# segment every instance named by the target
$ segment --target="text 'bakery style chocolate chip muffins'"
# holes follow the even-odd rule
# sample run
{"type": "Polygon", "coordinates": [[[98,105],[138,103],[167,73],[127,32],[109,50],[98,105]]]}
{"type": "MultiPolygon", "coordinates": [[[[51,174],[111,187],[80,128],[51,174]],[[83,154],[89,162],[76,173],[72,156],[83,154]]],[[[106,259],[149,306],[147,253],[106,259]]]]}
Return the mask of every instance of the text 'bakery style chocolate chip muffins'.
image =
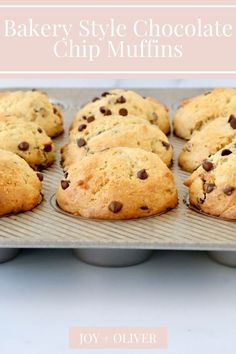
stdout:
{"type": "Polygon", "coordinates": [[[60,208],[74,215],[100,219],[128,219],[149,216],[164,212],[175,207],[178,201],[174,178],[167,166],[171,164],[173,156],[173,149],[168,139],[164,133],[168,133],[170,129],[168,109],[153,98],[144,98],[133,91],[119,90],[113,90],[102,94],[100,98],[95,98],[78,112],[70,128],[68,143],[61,150],[61,159],[65,174],[59,186],[57,193],[57,201],[60,208]]]}
{"type": "Polygon", "coordinates": [[[41,193],[41,187],[42,175],[41,173],[37,173],[33,170],[30,167],[22,158],[11,152],[3,150],[0,150],[0,216],[6,215],[12,213],[16,213],[30,210],[37,206],[41,202],[42,198],[41,193]]]}

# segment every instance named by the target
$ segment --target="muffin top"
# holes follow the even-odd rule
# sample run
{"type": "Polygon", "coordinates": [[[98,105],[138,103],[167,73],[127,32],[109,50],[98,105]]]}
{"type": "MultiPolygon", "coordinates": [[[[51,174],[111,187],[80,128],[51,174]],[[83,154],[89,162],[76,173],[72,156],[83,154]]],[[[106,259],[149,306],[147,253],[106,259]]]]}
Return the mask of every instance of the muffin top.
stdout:
{"type": "Polygon", "coordinates": [[[108,117],[104,117],[87,124],[80,124],[77,129],[75,128],[71,131],[69,144],[61,148],[63,165],[65,167],[78,160],[88,154],[95,153],[113,147],[127,147],[140,148],[157,154],[167,165],[171,164],[173,153],[173,149],[166,136],[157,126],[150,124],[147,120],[132,116],[123,117],[115,116],[111,119],[108,117]]]}
{"type": "Polygon", "coordinates": [[[38,91],[15,91],[11,92],[0,92],[0,113],[12,114],[19,118],[24,119],[24,120],[37,123],[40,127],[44,129],[48,136],[53,137],[60,135],[63,131],[63,127],[62,114],[59,107],[56,106],[49,102],[47,95],[45,93],[38,91]]]}
{"type": "Polygon", "coordinates": [[[160,213],[176,206],[177,202],[177,194],[174,179],[172,173],[156,154],[137,148],[119,147],[121,148],[112,148],[96,154],[86,156],[82,160],[71,165],[68,169],[57,191],[57,201],[60,207],[64,210],[75,215],[79,215],[91,218],[108,219],[123,219],[136,218],[160,213]]]}
{"type": "Polygon", "coordinates": [[[199,130],[208,122],[222,116],[228,117],[232,114],[236,116],[236,90],[231,88],[218,88],[203,94],[183,101],[180,107],[175,114],[173,123],[174,127],[175,134],[180,137],[185,139],[189,139],[194,131],[199,130]]]}
{"type": "Polygon", "coordinates": [[[30,210],[40,203],[42,199],[40,192],[41,192],[41,176],[31,169],[29,165],[19,156],[11,152],[3,150],[0,150],[0,215],[3,215],[11,213],[17,213],[17,212],[30,210]]]}
{"type": "Polygon", "coordinates": [[[124,117],[131,115],[137,116],[147,120],[151,123],[157,125],[165,134],[169,133],[170,128],[168,112],[168,109],[157,100],[151,97],[143,97],[133,91],[117,89],[102,93],[101,97],[95,97],[92,102],[90,102],[81,109],[76,115],[71,127],[72,129],[82,123],[90,122],[95,119],[98,119],[105,116],[109,116],[112,118],[113,115],[124,117]]]}

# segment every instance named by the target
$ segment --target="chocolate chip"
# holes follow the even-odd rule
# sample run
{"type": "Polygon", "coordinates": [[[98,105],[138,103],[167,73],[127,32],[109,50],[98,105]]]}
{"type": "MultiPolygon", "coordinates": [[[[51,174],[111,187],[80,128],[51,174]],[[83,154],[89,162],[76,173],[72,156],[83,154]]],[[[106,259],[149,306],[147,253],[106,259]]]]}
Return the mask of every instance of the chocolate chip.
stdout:
{"type": "Polygon", "coordinates": [[[150,209],[146,206],[141,206],[140,209],[143,210],[147,210],[150,209]]]}
{"type": "Polygon", "coordinates": [[[104,92],[100,95],[103,97],[105,97],[111,93],[107,92],[104,92]]]}
{"type": "Polygon", "coordinates": [[[104,113],[104,116],[107,116],[112,114],[111,110],[106,108],[107,107],[102,106],[101,108],[100,106],[100,111],[103,115],[104,113]]]}
{"type": "Polygon", "coordinates": [[[82,119],[87,120],[87,118],[84,114],[82,117],[82,119]]]}
{"type": "Polygon", "coordinates": [[[39,133],[42,133],[43,132],[41,128],[39,128],[37,129],[39,133]]]}
{"type": "Polygon", "coordinates": [[[170,144],[164,141],[162,141],[162,145],[166,148],[167,151],[170,147],[170,144]]]}
{"type": "Polygon", "coordinates": [[[112,114],[112,113],[110,109],[107,109],[107,110],[104,115],[107,116],[113,115],[112,114]]]}
{"type": "Polygon", "coordinates": [[[230,196],[233,192],[235,189],[235,188],[230,186],[226,186],[223,190],[224,194],[227,194],[225,195],[230,196]]]}
{"type": "Polygon", "coordinates": [[[214,166],[210,161],[204,160],[202,164],[203,169],[208,172],[212,170],[214,167],[214,166]]]}
{"type": "Polygon", "coordinates": [[[204,93],[205,96],[211,94],[211,91],[208,91],[204,93]]]}
{"type": "Polygon", "coordinates": [[[205,192],[207,193],[211,193],[214,189],[216,187],[215,184],[210,183],[206,185],[205,192]]]}
{"type": "Polygon", "coordinates": [[[41,182],[42,180],[43,182],[44,177],[42,173],[38,172],[37,171],[37,176],[41,182]]]}
{"type": "Polygon", "coordinates": [[[236,129],[236,119],[234,115],[230,115],[228,122],[229,122],[231,127],[234,129],[236,129]]]}
{"type": "Polygon", "coordinates": [[[137,172],[137,177],[140,179],[144,180],[148,178],[148,175],[145,169],[142,169],[137,172]]]}
{"type": "Polygon", "coordinates": [[[126,103],[126,100],[124,96],[120,96],[120,97],[116,99],[116,103],[118,104],[122,104],[126,103]]]}
{"type": "Polygon", "coordinates": [[[96,102],[97,101],[101,99],[98,97],[94,97],[92,100],[92,102],[96,102]]]}
{"type": "Polygon", "coordinates": [[[45,144],[44,149],[45,152],[51,152],[52,150],[52,145],[50,144],[45,144]]]}
{"type": "Polygon", "coordinates": [[[18,145],[18,149],[22,151],[27,151],[29,148],[29,143],[27,142],[22,142],[18,145]]]}
{"type": "Polygon", "coordinates": [[[87,118],[87,122],[90,123],[94,121],[95,119],[96,118],[92,115],[88,117],[87,118]]]}
{"type": "Polygon", "coordinates": [[[235,117],[232,113],[229,117],[228,122],[229,122],[234,119],[235,119],[235,117]]]}
{"type": "Polygon", "coordinates": [[[123,205],[123,204],[118,201],[112,201],[109,205],[108,207],[111,212],[116,213],[117,213],[122,209],[123,205]]]}
{"type": "Polygon", "coordinates": [[[105,113],[103,114],[106,116],[112,115],[112,113],[110,109],[107,109],[105,113]]]}
{"type": "Polygon", "coordinates": [[[125,108],[121,108],[119,111],[119,115],[123,116],[127,116],[128,114],[128,110],[125,108]]]}
{"type": "Polygon", "coordinates": [[[61,182],[61,186],[63,190],[67,189],[69,186],[69,181],[62,180],[61,182]]]}
{"type": "Polygon", "coordinates": [[[83,131],[85,128],[86,130],[87,125],[85,124],[81,124],[80,126],[79,124],[78,131],[82,132],[80,131],[83,131]]]}
{"type": "Polygon", "coordinates": [[[232,152],[232,151],[228,149],[224,149],[223,151],[222,149],[221,156],[227,156],[231,154],[232,152]]]}
{"type": "MultiPolygon", "coordinates": [[[[53,107],[53,113],[56,114],[58,113],[58,111],[56,107],[53,107]]],[[[62,106],[62,108],[63,108],[63,107],[62,106]]]]}
{"type": "Polygon", "coordinates": [[[80,138],[77,140],[77,143],[78,147],[82,147],[86,145],[87,144],[85,140],[86,139],[80,138]]]}
{"type": "Polygon", "coordinates": [[[103,112],[103,115],[106,111],[106,107],[102,106],[103,107],[99,107],[101,108],[99,109],[102,114],[103,112]]]}
{"type": "Polygon", "coordinates": [[[202,205],[205,201],[205,198],[201,198],[200,196],[199,201],[202,205]]]}
{"type": "Polygon", "coordinates": [[[37,170],[40,171],[45,169],[45,166],[44,166],[40,164],[38,165],[37,166],[37,170]]]}
{"type": "Polygon", "coordinates": [[[68,177],[68,172],[64,172],[65,179],[66,178],[68,177]]]}

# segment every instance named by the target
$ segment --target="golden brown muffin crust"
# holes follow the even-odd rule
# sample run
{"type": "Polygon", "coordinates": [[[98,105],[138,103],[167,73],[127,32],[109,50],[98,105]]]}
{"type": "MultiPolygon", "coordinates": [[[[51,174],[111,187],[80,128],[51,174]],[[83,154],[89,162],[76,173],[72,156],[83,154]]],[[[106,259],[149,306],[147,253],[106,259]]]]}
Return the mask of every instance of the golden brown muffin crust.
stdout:
{"type": "Polygon", "coordinates": [[[171,172],[156,154],[139,149],[121,147],[109,149],[105,151],[84,157],[81,161],[77,162],[70,166],[57,191],[57,202],[62,209],[72,214],[91,218],[104,219],[125,219],[136,218],[158,214],[167,210],[173,208],[177,205],[177,193],[173,176],[171,172]]]}

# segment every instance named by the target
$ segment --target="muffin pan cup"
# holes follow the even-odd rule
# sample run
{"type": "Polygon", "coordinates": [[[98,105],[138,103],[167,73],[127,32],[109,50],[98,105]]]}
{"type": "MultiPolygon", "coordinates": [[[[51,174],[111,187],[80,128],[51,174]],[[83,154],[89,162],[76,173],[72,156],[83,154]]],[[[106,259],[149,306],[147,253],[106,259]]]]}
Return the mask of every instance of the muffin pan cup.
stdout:
{"type": "MultiPolygon", "coordinates": [[[[201,214],[187,207],[183,201],[187,191],[182,182],[188,175],[177,167],[177,157],[180,150],[185,141],[177,138],[172,134],[169,138],[174,147],[174,163],[171,169],[175,175],[179,196],[179,204],[176,208],[166,213],[157,216],[132,220],[120,221],[100,221],[76,217],[56,210],[51,203],[52,198],[63,175],[60,165],[60,158],[59,149],[67,140],[67,133],[53,140],[57,146],[57,162],[47,170],[43,171],[44,175],[43,190],[44,198],[42,203],[32,211],[0,218],[0,262],[8,260],[15,256],[20,248],[64,248],[73,249],[75,255],[85,262],[103,266],[126,266],[139,263],[149,258],[153,250],[194,250],[207,251],[214,260],[229,266],[236,266],[236,242],[235,223],[201,214]]],[[[97,96],[109,89],[47,89],[49,97],[53,97],[54,101],[62,103],[66,109],[64,113],[65,131],[66,133],[75,114],[77,107],[97,96]]],[[[140,89],[139,92],[144,96],[154,96],[169,107],[174,107],[184,98],[193,96],[207,90],[203,89],[140,89]]]]}
{"type": "Polygon", "coordinates": [[[92,249],[87,248],[87,249],[82,248],[80,249],[74,249],[74,255],[82,261],[89,264],[98,266],[109,267],[125,267],[139,264],[149,259],[153,252],[150,250],[115,249],[102,249],[90,248],[92,249]]]}
{"type": "Polygon", "coordinates": [[[236,266],[236,252],[234,251],[209,251],[208,254],[210,258],[214,261],[218,263],[226,266],[235,268],[236,266]]]}
{"type": "Polygon", "coordinates": [[[0,248],[0,263],[4,263],[11,260],[17,256],[20,251],[20,249],[14,248],[0,248]]]}

